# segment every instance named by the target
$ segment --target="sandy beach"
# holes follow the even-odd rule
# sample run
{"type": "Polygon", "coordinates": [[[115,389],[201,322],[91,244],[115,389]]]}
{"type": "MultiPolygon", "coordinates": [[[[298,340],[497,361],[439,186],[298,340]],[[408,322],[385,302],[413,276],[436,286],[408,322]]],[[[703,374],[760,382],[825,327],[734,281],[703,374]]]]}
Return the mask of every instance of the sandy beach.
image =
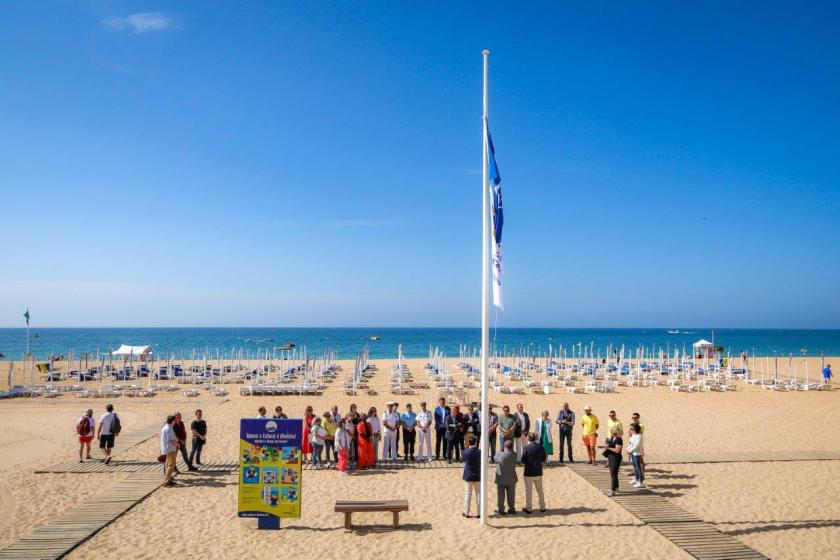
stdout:
{"type": "MultiPolygon", "coordinates": [[[[222,473],[187,473],[177,477],[184,486],[158,490],[70,554],[69,558],[150,558],[164,556],[207,558],[302,556],[366,558],[389,555],[397,550],[414,557],[438,552],[510,558],[523,556],[523,543],[537,544],[536,558],[563,554],[570,557],[689,558],[688,554],[569,469],[555,466],[544,475],[548,513],[491,518],[487,527],[461,516],[463,493],[460,468],[415,469],[370,471],[342,478],[333,470],[304,470],[301,519],[284,520],[280,532],[256,530],[256,522],[236,516],[237,475],[222,473]],[[398,499],[408,499],[411,511],[403,514],[401,530],[390,529],[390,513],[356,515],[356,529],[346,533],[341,516],[332,510],[336,499],[398,499]]],[[[775,452],[840,450],[840,435],[828,422],[840,399],[840,392],[768,392],[741,382],[733,393],[672,393],[667,387],[621,388],[613,394],[506,395],[490,392],[493,405],[523,403],[532,418],[547,409],[553,419],[564,400],[579,414],[589,404],[604,422],[611,408],[627,423],[632,412],[639,411],[646,426],[646,452],[695,454],[697,463],[650,465],[648,487],[690,512],[771,558],[828,558],[836,555],[840,541],[840,490],[831,480],[838,461],[808,461],[703,463],[702,454],[748,450],[772,458],[775,452]]],[[[0,547],[5,546],[126,477],[120,473],[70,474],[34,474],[35,470],[57,463],[77,460],[74,425],[81,411],[91,406],[99,417],[106,401],[63,396],[55,399],[21,398],[0,402],[0,419],[7,428],[0,435],[0,493],[6,513],[0,521],[0,547]]],[[[320,396],[246,397],[230,384],[228,396],[187,398],[176,392],[147,399],[120,397],[113,401],[127,433],[179,409],[188,421],[199,402],[211,430],[204,461],[236,461],[239,418],[255,416],[257,407],[282,405],[290,417],[300,416],[310,403],[319,414],[334,404],[346,411],[352,401],[364,409],[393,399],[404,403],[434,402],[436,393],[390,397],[388,375],[393,360],[376,360],[378,371],[370,383],[379,395],[345,396],[340,384],[353,362],[342,362],[344,371],[320,396]]],[[[115,464],[123,459],[152,460],[159,452],[155,437],[115,456],[115,464]]],[[[423,360],[408,360],[416,381],[424,381],[423,360]]],[[[523,508],[524,492],[521,481],[517,489],[517,509],[523,508]]],[[[812,380],[816,380],[818,358],[812,358],[812,380]]],[[[576,436],[576,459],[585,455],[576,436]]]]}

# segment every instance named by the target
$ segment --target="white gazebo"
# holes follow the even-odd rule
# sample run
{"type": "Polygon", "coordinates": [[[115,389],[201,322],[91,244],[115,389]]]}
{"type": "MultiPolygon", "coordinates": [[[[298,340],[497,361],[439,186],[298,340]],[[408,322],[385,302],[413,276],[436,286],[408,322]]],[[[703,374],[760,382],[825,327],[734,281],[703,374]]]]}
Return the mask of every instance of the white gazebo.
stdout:
{"type": "Polygon", "coordinates": [[[712,342],[702,339],[692,344],[693,351],[694,357],[708,358],[714,358],[715,346],[712,342]]]}
{"type": "Polygon", "coordinates": [[[136,357],[143,361],[147,359],[151,353],[151,345],[138,346],[134,346],[123,344],[118,349],[112,352],[113,357],[120,357],[132,359],[136,357]]]}

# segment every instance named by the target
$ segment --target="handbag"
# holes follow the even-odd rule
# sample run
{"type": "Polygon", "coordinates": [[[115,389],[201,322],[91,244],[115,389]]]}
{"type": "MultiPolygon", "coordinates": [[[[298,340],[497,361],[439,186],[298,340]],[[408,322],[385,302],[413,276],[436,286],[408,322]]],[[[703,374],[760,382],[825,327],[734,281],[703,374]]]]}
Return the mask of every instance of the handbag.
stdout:
{"type": "Polygon", "coordinates": [[[157,461],[161,463],[164,463],[166,460],[166,455],[164,454],[162,454],[157,457],[157,461]]]}

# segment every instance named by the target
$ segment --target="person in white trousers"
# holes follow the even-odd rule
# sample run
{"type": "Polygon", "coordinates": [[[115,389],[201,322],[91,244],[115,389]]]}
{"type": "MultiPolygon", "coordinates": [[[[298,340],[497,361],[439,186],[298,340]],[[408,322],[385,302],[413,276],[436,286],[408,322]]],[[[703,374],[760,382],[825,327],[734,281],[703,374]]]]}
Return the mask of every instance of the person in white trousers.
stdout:
{"type": "Polygon", "coordinates": [[[421,410],[417,415],[416,420],[419,444],[417,460],[422,462],[425,449],[425,461],[431,462],[431,436],[433,417],[431,412],[427,410],[426,402],[420,402],[421,410]]]}
{"type": "Polygon", "coordinates": [[[524,467],[525,499],[525,507],[523,511],[527,514],[532,514],[532,497],[533,489],[536,489],[538,497],[540,511],[545,513],[546,509],[542,478],[543,474],[543,464],[546,459],[546,454],[544,448],[536,442],[537,437],[535,433],[531,432],[526,437],[529,443],[525,447],[522,460],[524,467]]]}
{"type": "Polygon", "coordinates": [[[390,460],[395,460],[398,458],[397,451],[397,433],[400,423],[400,415],[394,410],[396,406],[389,404],[387,412],[383,415],[382,422],[383,441],[382,456],[383,461],[388,460],[390,452],[390,460]]]}

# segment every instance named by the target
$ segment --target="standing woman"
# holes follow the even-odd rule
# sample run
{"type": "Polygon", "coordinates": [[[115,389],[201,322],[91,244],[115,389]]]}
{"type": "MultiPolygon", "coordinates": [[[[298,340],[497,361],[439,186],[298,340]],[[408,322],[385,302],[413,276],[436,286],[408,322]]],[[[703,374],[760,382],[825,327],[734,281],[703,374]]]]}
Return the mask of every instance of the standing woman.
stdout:
{"type": "Polygon", "coordinates": [[[547,410],[542,412],[541,418],[536,421],[535,425],[538,442],[545,451],[546,463],[550,462],[550,458],[553,454],[553,443],[551,431],[551,422],[549,419],[549,413],[547,410]]]}
{"type": "Polygon", "coordinates": [[[305,410],[304,421],[304,426],[302,446],[301,452],[303,457],[302,461],[304,464],[311,461],[312,448],[310,440],[310,434],[313,422],[315,417],[312,406],[307,406],[305,410]]]}
{"type": "Polygon", "coordinates": [[[369,467],[373,465],[372,456],[373,451],[372,440],[371,425],[367,423],[365,413],[358,416],[358,422],[356,426],[357,446],[357,467],[361,470],[369,467]]]}
{"type": "Polygon", "coordinates": [[[321,418],[315,416],[313,422],[311,429],[310,441],[312,446],[312,457],[313,465],[317,468],[321,468],[323,465],[322,455],[325,443],[326,430],[321,425],[321,418]]]}
{"type": "Polygon", "coordinates": [[[372,439],[371,447],[373,451],[373,460],[371,464],[375,466],[377,458],[379,457],[379,445],[381,438],[381,424],[375,407],[370,407],[367,416],[367,421],[371,428],[372,439]]]}
{"type": "Polygon", "coordinates": [[[347,476],[349,473],[349,456],[350,438],[345,428],[345,422],[343,418],[338,418],[336,423],[337,425],[335,437],[335,444],[338,456],[337,462],[339,471],[342,476],[347,476]]]}
{"type": "Polygon", "coordinates": [[[621,436],[623,430],[618,426],[613,426],[610,431],[610,436],[607,440],[606,445],[598,446],[604,449],[603,454],[607,459],[611,480],[611,489],[610,496],[615,496],[618,492],[619,485],[618,478],[619,469],[622,462],[622,454],[623,440],[621,436]]]}

